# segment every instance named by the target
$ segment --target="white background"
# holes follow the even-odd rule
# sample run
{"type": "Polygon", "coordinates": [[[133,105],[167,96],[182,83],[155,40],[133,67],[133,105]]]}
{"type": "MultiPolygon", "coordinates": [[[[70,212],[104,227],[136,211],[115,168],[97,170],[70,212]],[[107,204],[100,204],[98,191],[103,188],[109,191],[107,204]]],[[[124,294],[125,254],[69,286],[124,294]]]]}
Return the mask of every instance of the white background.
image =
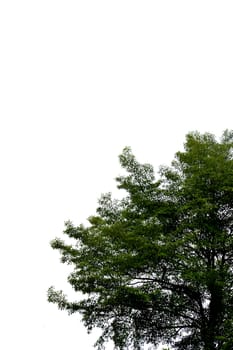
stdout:
{"type": "Polygon", "coordinates": [[[68,269],[59,263],[59,254],[49,247],[50,240],[62,234],[65,220],[70,219],[77,225],[94,213],[101,193],[110,191],[117,195],[114,178],[121,172],[117,158],[125,145],[131,146],[139,161],[152,163],[157,171],[159,164],[170,164],[175,152],[181,149],[187,132],[195,130],[202,132],[208,131],[220,136],[223,130],[232,127],[233,105],[233,1],[169,1],[85,0],[81,1],[41,0],[1,0],[0,5],[0,172],[1,284],[0,295],[2,323],[1,327],[0,348],[5,350],[18,349],[30,350],[53,349],[91,349],[97,335],[87,335],[78,315],[69,316],[46,301],[46,292],[49,286],[54,285],[70,293],[66,280],[68,269]]]}

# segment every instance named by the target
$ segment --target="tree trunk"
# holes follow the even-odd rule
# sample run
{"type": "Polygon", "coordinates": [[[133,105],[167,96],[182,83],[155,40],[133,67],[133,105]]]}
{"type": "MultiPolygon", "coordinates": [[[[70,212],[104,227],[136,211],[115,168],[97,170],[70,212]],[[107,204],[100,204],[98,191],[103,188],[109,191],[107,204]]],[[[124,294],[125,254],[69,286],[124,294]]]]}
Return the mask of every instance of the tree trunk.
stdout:
{"type": "Polygon", "coordinates": [[[217,336],[222,334],[221,333],[221,327],[223,320],[223,312],[224,308],[223,297],[223,293],[222,289],[217,281],[215,281],[215,283],[211,286],[210,290],[210,294],[209,315],[205,333],[204,338],[204,343],[205,345],[204,350],[218,350],[220,345],[218,339],[217,341],[217,336]]]}

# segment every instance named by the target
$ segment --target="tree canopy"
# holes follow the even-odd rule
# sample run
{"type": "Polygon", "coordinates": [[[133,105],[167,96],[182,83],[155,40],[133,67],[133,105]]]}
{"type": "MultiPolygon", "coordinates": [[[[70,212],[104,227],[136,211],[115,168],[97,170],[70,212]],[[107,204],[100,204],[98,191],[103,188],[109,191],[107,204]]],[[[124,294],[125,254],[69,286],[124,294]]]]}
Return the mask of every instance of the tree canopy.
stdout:
{"type": "Polygon", "coordinates": [[[74,270],[67,279],[75,291],[82,293],[83,297],[80,301],[74,302],[69,301],[62,291],[56,291],[52,286],[48,292],[48,300],[71,314],[77,312],[81,314],[84,324],[89,331],[94,327],[101,327],[102,334],[96,343],[97,349],[103,349],[105,344],[109,339],[113,340],[116,349],[128,349],[131,345],[135,349],[142,349],[144,344],[151,344],[154,348],[162,342],[178,350],[229,350],[233,348],[233,131],[226,130],[218,141],[213,134],[195,132],[187,134],[183,151],[177,152],[170,167],[161,166],[157,180],[152,166],[148,164],[140,164],[132,153],[130,148],[125,148],[119,157],[121,166],[126,170],[126,174],[116,178],[118,188],[125,190],[125,196],[122,200],[113,199],[110,193],[102,195],[95,215],[89,218],[89,225],[74,226],[70,221],[66,222],[64,234],[72,239],[70,245],[58,238],[51,242],[52,248],[60,251],[62,263],[72,264],[74,270]]]}

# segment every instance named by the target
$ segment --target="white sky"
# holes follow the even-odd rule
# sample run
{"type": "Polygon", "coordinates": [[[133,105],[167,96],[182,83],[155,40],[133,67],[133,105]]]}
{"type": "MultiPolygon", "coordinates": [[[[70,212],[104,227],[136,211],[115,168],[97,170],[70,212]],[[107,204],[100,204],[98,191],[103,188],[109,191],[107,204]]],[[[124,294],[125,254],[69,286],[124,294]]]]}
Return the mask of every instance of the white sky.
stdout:
{"type": "Polygon", "coordinates": [[[159,164],[169,164],[175,152],[181,149],[186,133],[193,130],[208,131],[220,135],[225,128],[232,129],[233,101],[233,1],[173,1],[85,0],[81,1],[41,0],[1,0],[0,5],[0,121],[1,179],[0,183],[1,229],[1,288],[0,292],[2,325],[1,329],[0,348],[5,350],[18,349],[30,350],[53,349],[91,349],[96,337],[87,335],[78,315],[70,317],[46,301],[46,291],[50,285],[70,291],[66,282],[67,268],[59,262],[59,255],[49,247],[50,240],[61,235],[65,220],[69,219],[78,224],[94,213],[100,193],[111,191],[116,193],[114,179],[120,172],[118,157],[124,146],[129,145],[140,161],[152,163],[156,170],[159,164]]]}

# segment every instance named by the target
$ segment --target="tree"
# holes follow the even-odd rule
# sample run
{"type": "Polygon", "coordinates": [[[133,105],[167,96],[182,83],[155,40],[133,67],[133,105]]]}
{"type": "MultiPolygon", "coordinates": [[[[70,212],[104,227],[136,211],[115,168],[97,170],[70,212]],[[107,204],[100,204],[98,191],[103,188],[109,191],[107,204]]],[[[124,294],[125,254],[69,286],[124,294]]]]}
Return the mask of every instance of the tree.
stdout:
{"type": "Polygon", "coordinates": [[[144,344],[151,344],[155,348],[161,342],[180,350],[229,350],[233,348],[233,151],[233,131],[226,130],[219,142],[212,134],[188,133],[183,152],[177,152],[170,167],[160,167],[159,180],[155,180],[154,172],[151,165],[139,163],[129,148],[125,148],[120,156],[120,163],[127,173],[117,178],[118,188],[125,190],[126,194],[122,200],[112,199],[110,193],[101,196],[96,215],[89,218],[90,225],[75,227],[70,221],[66,223],[64,234],[76,242],[70,245],[57,238],[51,242],[52,248],[61,251],[61,262],[73,265],[74,269],[67,279],[76,292],[83,292],[83,300],[76,302],[69,302],[62,291],[56,291],[52,286],[48,292],[48,300],[71,313],[79,312],[89,332],[95,326],[102,328],[103,333],[95,345],[101,350],[108,339],[113,339],[116,349],[128,349],[131,345],[135,349],[141,349],[144,344]]]}

